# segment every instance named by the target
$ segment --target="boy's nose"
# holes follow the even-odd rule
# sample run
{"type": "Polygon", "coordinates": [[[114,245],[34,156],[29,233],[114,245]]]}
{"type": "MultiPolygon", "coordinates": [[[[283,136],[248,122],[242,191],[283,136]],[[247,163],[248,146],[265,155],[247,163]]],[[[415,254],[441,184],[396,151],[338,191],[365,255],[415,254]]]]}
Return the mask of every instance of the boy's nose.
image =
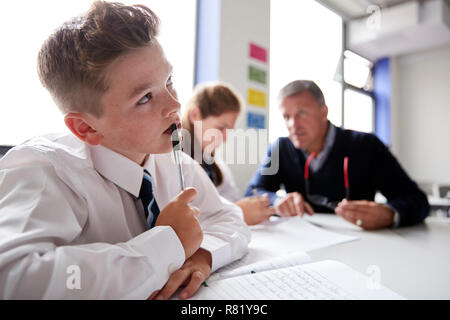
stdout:
{"type": "Polygon", "coordinates": [[[167,94],[166,100],[164,103],[165,108],[164,109],[164,116],[167,116],[172,114],[173,113],[178,113],[181,107],[181,105],[178,100],[177,97],[171,94],[167,94]]]}

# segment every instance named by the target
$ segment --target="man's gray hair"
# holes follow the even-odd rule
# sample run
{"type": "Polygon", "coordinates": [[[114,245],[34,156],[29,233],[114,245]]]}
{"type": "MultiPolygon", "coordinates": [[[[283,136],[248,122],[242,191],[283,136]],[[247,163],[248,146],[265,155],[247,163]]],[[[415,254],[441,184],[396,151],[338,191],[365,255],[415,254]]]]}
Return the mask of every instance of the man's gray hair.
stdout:
{"type": "Polygon", "coordinates": [[[325,105],[325,99],[323,93],[316,83],[310,80],[296,80],[289,83],[281,89],[278,95],[278,104],[280,104],[285,98],[293,96],[301,93],[305,91],[309,91],[314,97],[320,106],[325,105]]]}

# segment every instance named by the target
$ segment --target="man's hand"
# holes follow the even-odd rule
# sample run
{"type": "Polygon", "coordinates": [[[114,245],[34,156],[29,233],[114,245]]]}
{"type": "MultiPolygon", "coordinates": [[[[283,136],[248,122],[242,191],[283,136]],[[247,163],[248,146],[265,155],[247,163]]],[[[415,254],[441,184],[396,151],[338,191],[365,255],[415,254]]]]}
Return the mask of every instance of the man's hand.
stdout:
{"type": "Polygon", "coordinates": [[[210,275],[212,262],[210,253],[200,247],[189,259],[187,259],[181,268],[173,273],[163,288],[159,291],[154,292],[149,299],[165,300],[170,298],[180,287],[184,286],[179,295],[180,299],[186,299],[191,297],[199,288],[202,284],[210,275]]]}
{"type": "Polygon", "coordinates": [[[236,203],[243,211],[245,221],[247,225],[255,225],[269,219],[271,215],[275,214],[275,210],[272,206],[271,208],[268,194],[264,194],[262,197],[257,196],[253,196],[244,198],[236,202],[236,203]]]}
{"type": "Polygon", "coordinates": [[[185,251],[185,258],[187,259],[193,255],[198,250],[203,239],[203,234],[198,220],[199,212],[198,208],[189,206],[188,203],[192,202],[197,195],[197,191],[193,188],[187,188],[176,197],[168,203],[160,213],[154,226],[170,226],[173,228],[182,244],[185,251]]]}
{"type": "Polygon", "coordinates": [[[274,203],[276,212],[280,214],[281,216],[286,217],[299,215],[302,216],[306,213],[310,215],[314,214],[313,208],[305,201],[300,193],[296,192],[286,194],[288,195],[285,198],[279,199],[274,203]]]}
{"type": "Polygon", "coordinates": [[[345,199],[340,202],[335,210],[335,213],[352,223],[356,224],[367,230],[371,230],[385,228],[391,226],[393,222],[394,211],[385,205],[366,200],[350,201],[345,199]],[[360,223],[358,225],[358,219],[360,223]]]}

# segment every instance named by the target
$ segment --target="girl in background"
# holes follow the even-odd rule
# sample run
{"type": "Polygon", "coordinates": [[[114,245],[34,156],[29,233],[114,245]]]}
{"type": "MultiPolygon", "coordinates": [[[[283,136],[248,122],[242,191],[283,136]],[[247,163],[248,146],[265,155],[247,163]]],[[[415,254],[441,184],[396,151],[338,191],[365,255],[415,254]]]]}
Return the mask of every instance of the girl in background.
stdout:
{"type": "Polygon", "coordinates": [[[243,210],[245,222],[249,225],[253,225],[258,224],[268,219],[271,215],[275,214],[275,209],[271,207],[267,194],[260,196],[253,196],[240,199],[239,192],[231,172],[227,165],[219,158],[214,158],[214,152],[221,144],[226,142],[227,134],[227,129],[233,129],[240,112],[242,104],[240,96],[228,85],[220,83],[207,83],[196,87],[184,110],[182,117],[182,127],[190,133],[190,141],[182,140],[185,146],[183,150],[196,160],[198,160],[216,187],[220,195],[230,201],[235,203],[243,210]],[[200,149],[202,157],[195,157],[194,153],[198,153],[200,149]],[[194,122],[202,122],[195,125],[194,127],[194,122]],[[185,148],[189,142],[189,147],[185,148]],[[220,132],[220,136],[216,134],[220,132]]]}

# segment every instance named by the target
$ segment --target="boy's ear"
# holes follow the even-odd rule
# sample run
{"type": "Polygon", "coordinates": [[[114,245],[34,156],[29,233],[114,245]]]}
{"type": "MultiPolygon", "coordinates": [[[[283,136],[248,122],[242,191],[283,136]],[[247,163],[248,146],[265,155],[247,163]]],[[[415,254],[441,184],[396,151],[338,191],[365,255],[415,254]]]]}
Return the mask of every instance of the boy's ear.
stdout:
{"type": "Polygon", "coordinates": [[[70,129],[73,134],[83,141],[89,144],[94,145],[98,145],[103,139],[103,135],[94,128],[90,123],[85,114],[80,113],[76,112],[72,112],[65,115],[64,119],[66,126],[70,129]]]}
{"type": "Polygon", "coordinates": [[[201,121],[202,119],[201,111],[197,105],[190,110],[189,117],[190,122],[193,123],[196,121],[201,121]]]}

